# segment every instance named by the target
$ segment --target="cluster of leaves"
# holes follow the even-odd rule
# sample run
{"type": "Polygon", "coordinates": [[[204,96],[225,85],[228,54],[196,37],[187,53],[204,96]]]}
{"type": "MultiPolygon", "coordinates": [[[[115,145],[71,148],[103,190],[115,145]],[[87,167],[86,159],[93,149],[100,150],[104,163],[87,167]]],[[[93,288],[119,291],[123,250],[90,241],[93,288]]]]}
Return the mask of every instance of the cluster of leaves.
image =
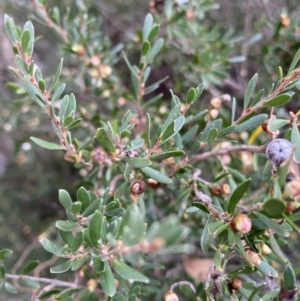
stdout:
{"type": "MultiPolygon", "coordinates": [[[[290,90],[298,85],[300,70],[297,66],[300,55],[298,50],[285,78],[280,68],[278,83],[266,93],[262,90],[254,94],[259,76],[253,75],[246,87],[242,111],[237,118],[236,99],[230,101],[231,113],[224,109],[222,118],[216,119],[209,115],[207,109],[200,111],[194,108],[206,85],[221,83],[215,76],[224,74],[224,64],[212,69],[202,79],[194,78],[198,85],[187,90],[185,100],[171,92],[171,101],[163,107],[167,109],[160,113],[155,104],[163,97],[159,94],[145,101],[145,96],[155,91],[165,79],[147,84],[152,71],[150,65],[163,48],[164,40],[158,37],[161,25],[155,23],[152,14],[147,14],[140,35],[140,57],[137,65],[132,64],[124,52],[123,57],[130,73],[133,93],[118,112],[117,118],[113,119],[103,114],[97,122],[90,122],[88,137],[79,133],[83,127],[82,118],[78,116],[75,94],[64,93],[66,84],[60,82],[63,65],[62,59],[52,80],[45,79],[40,69],[32,59],[35,37],[33,23],[27,22],[21,30],[11,17],[5,16],[5,27],[13,45],[16,67],[9,70],[19,79],[29,95],[50,118],[58,143],[32,137],[33,142],[46,149],[65,151],[65,159],[84,172],[83,186],[78,189],[75,202],[66,190],[59,190],[59,200],[66,212],[66,220],[58,220],[55,224],[59,234],[55,242],[47,236],[40,239],[43,248],[63,260],[49,269],[55,274],[68,272],[83,278],[83,285],[53,280],[51,290],[45,291],[36,277],[22,276],[23,285],[37,289],[35,298],[42,299],[52,297],[58,300],[85,300],[89,299],[134,300],[138,298],[161,298],[164,291],[166,300],[177,295],[173,292],[175,282],[185,280],[180,272],[173,277],[165,277],[163,268],[178,268],[176,254],[187,254],[199,251],[213,256],[213,264],[206,280],[200,283],[182,281],[189,286],[180,292],[181,298],[210,300],[280,300],[288,293],[291,301],[297,293],[296,275],[300,272],[282,252],[281,247],[288,242],[290,233],[299,230],[295,222],[300,219],[299,213],[292,215],[287,209],[284,195],[287,174],[291,171],[292,161],[300,162],[300,138],[297,118],[299,113],[291,113],[291,118],[277,119],[273,115],[274,109],[288,103],[294,94],[290,90]],[[285,136],[295,147],[295,157],[290,156],[281,166],[271,165],[273,173],[250,189],[251,179],[246,177],[241,164],[226,161],[222,156],[229,155],[236,159],[236,153],[247,151],[259,175],[260,165],[268,140],[277,136],[285,125],[285,136]],[[263,146],[242,145],[242,134],[258,129],[264,124],[263,146]],[[247,231],[237,231],[233,221],[241,213],[250,218],[252,227],[247,231]],[[269,277],[276,279],[271,291],[264,290],[263,279],[269,277]],[[235,287],[236,279],[249,279],[247,275],[254,275],[256,281],[246,281],[235,287]],[[213,170],[204,170],[209,164],[215,164],[213,170]],[[221,147],[225,140],[228,144],[226,149],[221,147]],[[230,260],[237,258],[238,266],[230,260]],[[263,252],[266,247],[272,252],[263,252]],[[200,177],[202,169],[205,179],[200,177]],[[256,261],[251,257],[254,252],[256,261]]],[[[48,15],[43,2],[37,2],[40,18],[65,37],[66,49],[73,52],[85,62],[102,52],[103,48],[89,46],[96,36],[85,36],[80,31],[89,28],[87,11],[84,5],[73,29],[61,31],[59,12],[54,8],[52,20],[48,15]]],[[[177,30],[172,27],[172,21],[179,26],[190,7],[182,5],[178,10],[167,0],[163,9],[167,18],[169,39],[176,41],[177,30]]],[[[10,294],[17,291],[9,281],[19,276],[7,273],[3,263],[0,270],[1,284],[10,294]]],[[[194,53],[195,63],[216,66],[210,59],[213,55],[208,47],[206,59],[201,63],[194,53]]],[[[35,261],[25,266],[21,274],[28,274],[38,266],[39,262],[35,261]]],[[[211,103],[219,112],[224,99],[220,98],[211,103]]],[[[5,259],[12,251],[4,249],[0,253],[0,260],[5,259]]],[[[74,16],[69,11],[64,23],[71,22],[74,16]]],[[[253,142],[261,131],[256,130],[250,138],[253,142]]],[[[189,29],[195,34],[199,34],[192,22],[189,29]]],[[[224,58],[230,49],[224,46],[224,58]]],[[[92,81],[88,83],[99,89],[97,83],[92,81]]]]}

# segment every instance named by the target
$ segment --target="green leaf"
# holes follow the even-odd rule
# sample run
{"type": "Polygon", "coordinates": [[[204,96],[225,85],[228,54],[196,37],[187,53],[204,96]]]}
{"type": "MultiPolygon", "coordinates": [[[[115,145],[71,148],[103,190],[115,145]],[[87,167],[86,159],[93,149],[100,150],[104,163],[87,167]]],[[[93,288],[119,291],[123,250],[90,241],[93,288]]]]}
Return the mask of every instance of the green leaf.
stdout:
{"type": "Polygon", "coordinates": [[[299,48],[294,57],[290,66],[287,74],[288,76],[294,71],[295,67],[297,64],[299,60],[300,56],[300,48],[299,48]]]}
{"type": "Polygon", "coordinates": [[[23,269],[21,273],[23,275],[27,274],[36,268],[39,264],[40,263],[39,260],[36,260],[29,262],[23,269]]]}
{"type": "Polygon", "coordinates": [[[250,131],[250,130],[254,129],[263,123],[268,117],[268,115],[266,114],[261,114],[254,116],[249,119],[246,121],[238,125],[235,131],[236,132],[250,131]]]}
{"type": "Polygon", "coordinates": [[[188,104],[192,104],[194,101],[196,94],[196,92],[194,88],[190,88],[188,91],[186,98],[186,103],[188,104]]]}
{"type": "Polygon", "coordinates": [[[70,231],[64,231],[60,229],[59,228],[59,233],[64,243],[68,245],[69,246],[71,246],[73,244],[74,240],[74,236],[72,232],[70,231]]]}
{"type": "Polygon", "coordinates": [[[217,131],[221,128],[222,124],[222,119],[217,119],[207,125],[201,134],[200,139],[201,142],[207,142],[210,134],[211,130],[216,129],[217,131]]]}
{"type": "Polygon", "coordinates": [[[45,250],[59,257],[63,257],[62,253],[63,249],[63,248],[58,246],[46,238],[42,238],[40,241],[45,250]]]}
{"type": "Polygon", "coordinates": [[[151,46],[149,42],[148,41],[144,41],[142,46],[142,50],[141,53],[143,57],[147,56],[148,52],[149,53],[151,46]]]}
{"type": "Polygon", "coordinates": [[[0,266],[0,279],[3,280],[5,279],[6,271],[5,267],[2,263],[0,266]]]}
{"type": "Polygon", "coordinates": [[[49,291],[45,291],[45,292],[39,295],[39,299],[41,300],[52,296],[53,295],[58,293],[61,292],[61,289],[56,288],[54,289],[50,289],[49,291]]]}
{"type": "Polygon", "coordinates": [[[0,260],[2,260],[8,258],[13,252],[12,250],[8,249],[4,249],[0,250],[0,260]]]}
{"type": "Polygon", "coordinates": [[[148,159],[136,157],[132,157],[128,158],[129,157],[124,157],[124,161],[125,161],[132,166],[136,168],[143,168],[148,166],[151,165],[151,161],[148,159]]]}
{"type": "Polygon", "coordinates": [[[53,273],[63,273],[69,270],[71,267],[73,260],[74,259],[70,259],[68,260],[63,263],[50,268],[50,272],[53,273]]]}
{"type": "Polygon", "coordinates": [[[66,109],[64,113],[64,119],[68,117],[66,116],[72,116],[74,118],[75,113],[76,109],[76,99],[74,94],[72,92],[69,96],[69,101],[66,109]]]}
{"type": "Polygon", "coordinates": [[[187,213],[192,213],[196,212],[200,210],[199,208],[195,206],[190,206],[192,207],[188,207],[185,211],[187,213]]]}
{"type": "Polygon", "coordinates": [[[181,105],[180,103],[176,105],[175,105],[173,109],[171,111],[166,121],[162,127],[161,136],[164,133],[169,126],[171,124],[175,121],[174,120],[178,118],[180,114],[181,105]]]}
{"type": "Polygon", "coordinates": [[[55,296],[55,300],[70,301],[74,301],[74,299],[72,298],[69,300],[65,298],[70,296],[79,290],[79,288],[69,288],[67,289],[66,289],[61,292],[55,296]]]}
{"type": "Polygon", "coordinates": [[[137,73],[135,69],[133,68],[126,55],[125,52],[122,52],[124,59],[127,65],[131,72],[132,76],[134,76],[137,80],[137,73]]]}
{"type": "Polygon", "coordinates": [[[101,236],[101,232],[103,219],[101,212],[98,210],[96,210],[91,219],[89,225],[88,230],[89,228],[89,235],[91,243],[96,247],[98,246],[99,242],[98,242],[101,236]]]}
{"type": "Polygon", "coordinates": [[[131,118],[131,112],[129,109],[125,114],[123,118],[122,119],[122,120],[119,133],[120,133],[127,129],[131,118]]]}
{"type": "Polygon", "coordinates": [[[73,242],[70,248],[71,253],[73,254],[79,249],[82,244],[83,240],[83,232],[78,232],[75,237],[73,242]]]}
{"type": "Polygon", "coordinates": [[[236,130],[236,126],[235,125],[231,125],[233,126],[230,126],[222,130],[218,133],[218,137],[221,138],[219,137],[223,137],[227,135],[228,135],[236,130]]]}
{"type": "Polygon", "coordinates": [[[244,104],[243,109],[246,110],[248,106],[251,96],[253,93],[257,83],[258,79],[258,74],[256,73],[250,80],[245,91],[244,100],[244,104]]]}
{"type": "Polygon", "coordinates": [[[261,213],[255,212],[254,214],[259,218],[262,223],[263,223],[268,227],[273,229],[279,235],[283,235],[283,237],[286,233],[287,232],[285,228],[280,225],[261,213]]]}
{"type": "Polygon", "coordinates": [[[61,59],[59,64],[55,75],[51,85],[49,89],[49,93],[51,93],[51,92],[54,88],[56,85],[58,81],[62,70],[63,64],[63,58],[61,59]]]}
{"type": "Polygon", "coordinates": [[[116,259],[114,260],[112,260],[112,261],[114,268],[119,275],[125,279],[131,282],[134,281],[140,282],[149,283],[149,278],[145,276],[136,270],[130,267],[123,262],[120,261],[116,259]]]}
{"type": "Polygon", "coordinates": [[[252,301],[256,300],[257,297],[259,300],[260,301],[262,300],[258,297],[260,296],[257,296],[258,292],[262,290],[264,287],[265,289],[265,283],[263,283],[254,290],[249,297],[248,301],[252,301]]]}
{"type": "MultiPolygon", "coordinates": [[[[250,300],[249,299],[251,295],[253,293],[243,287],[241,287],[239,291],[246,299],[246,300],[250,300]]],[[[255,296],[253,300],[254,301],[261,301],[259,297],[255,296]]]]}
{"type": "Polygon", "coordinates": [[[12,42],[13,43],[17,43],[19,39],[18,40],[18,36],[15,24],[12,18],[5,14],[4,17],[4,25],[7,33],[12,42]]]}
{"type": "Polygon", "coordinates": [[[236,99],[237,98],[233,97],[232,102],[231,117],[231,123],[234,123],[236,110],[236,99]]]}
{"type": "Polygon", "coordinates": [[[153,18],[151,14],[149,12],[146,17],[143,25],[143,29],[142,34],[143,41],[144,43],[147,39],[148,40],[149,35],[153,27],[153,18]]]}
{"type": "Polygon", "coordinates": [[[90,215],[95,212],[96,209],[99,209],[101,199],[97,199],[91,203],[84,211],[82,215],[85,217],[89,216],[90,215]]]}
{"type": "Polygon", "coordinates": [[[52,150],[61,150],[63,149],[61,145],[54,143],[50,142],[34,137],[30,137],[30,139],[38,145],[44,148],[52,150]]]}
{"type": "Polygon", "coordinates": [[[268,301],[272,300],[276,297],[278,296],[280,289],[278,288],[276,289],[274,289],[266,294],[261,298],[262,300],[263,301],[268,301]]]}
{"type": "Polygon", "coordinates": [[[83,118],[79,118],[75,120],[73,122],[67,126],[67,129],[70,130],[76,127],[81,123],[82,119],[83,118]]]}
{"type": "Polygon", "coordinates": [[[80,201],[82,205],[82,210],[84,211],[91,203],[91,199],[90,195],[87,190],[83,187],[80,187],[77,192],[77,197],[78,201],[80,201]]]}
{"type": "Polygon", "coordinates": [[[211,222],[211,218],[209,217],[206,222],[205,226],[204,226],[202,234],[201,233],[200,244],[201,248],[204,254],[208,254],[207,253],[209,249],[212,238],[212,237],[209,233],[208,229],[211,222]]]}
{"type": "Polygon", "coordinates": [[[34,47],[34,43],[35,37],[34,28],[33,24],[29,21],[27,21],[24,26],[23,29],[24,30],[28,30],[30,34],[30,38],[28,44],[26,52],[27,53],[29,57],[31,57],[33,52],[34,47]]]}
{"type": "Polygon", "coordinates": [[[160,25],[156,24],[155,24],[152,29],[148,37],[148,41],[151,43],[154,39],[158,33],[160,29],[160,25]]]}
{"type": "Polygon", "coordinates": [[[281,106],[289,102],[293,94],[284,94],[277,96],[263,104],[263,107],[274,107],[281,106]]]}
{"type": "Polygon", "coordinates": [[[161,37],[160,39],[157,40],[153,45],[150,51],[146,57],[145,59],[145,63],[148,64],[154,59],[161,49],[163,45],[164,41],[161,37]]]}
{"type": "Polygon", "coordinates": [[[261,89],[254,97],[251,103],[252,108],[253,107],[260,101],[262,96],[264,93],[264,89],[261,89]]]}
{"type": "Polygon", "coordinates": [[[280,119],[274,119],[276,120],[272,120],[268,121],[268,130],[271,131],[275,131],[290,123],[290,120],[280,119]]]}
{"type": "Polygon", "coordinates": [[[38,82],[38,85],[41,91],[44,92],[45,90],[45,84],[44,80],[40,79],[38,82]]]}
{"type": "Polygon", "coordinates": [[[228,212],[231,216],[233,214],[236,206],[243,196],[247,190],[251,182],[251,177],[240,184],[233,192],[230,197],[228,204],[228,212]]]}
{"type": "Polygon", "coordinates": [[[72,200],[68,192],[68,191],[61,189],[59,191],[59,200],[62,205],[66,210],[67,211],[71,212],[72,208],[72,200]]]}
{"type": "Polygon", "coordinates": [[[276,270],[267,263],[263,261],[262,260],[260,264],[255,267],[264,274],[269,277],[278,277],[278,274],[276,270]]]}
{"type": "Polygon", "coordinates": [[[290,263],[287,263],[283,271],[283,287],[288,290],[294,290],[296,286],[296,279],[294,271],[290,263]]]}
{"type": "Polygon", "coordinates": [[[57,228],[63,231],[69,232],[74,230],[78,227],[79,223],[78,222],[62,221],[57,221],[56,224],[56,228],[57,228]]]}
{"type": "Polygon", "coordinates": [[[176,150],[169,150],[162,152],[158,154],[151,155],[149,159],[152,161],[159,161],[172,157],[179,157],[185,154],[185,152],[179,149],[174,149],[176,150]]]}
{"type": "Polygon", "coordinates": [[[22,57],[18,55],[16,55],[15,58],[15,62],[18,67],[22,72],[23,74],[27,75],[29,72],[28,68],[22,57]]]}
{"type": "Polygon", "coordinates": [[[115,147],[111,139],[108,135],[106,131],[102,128],[99,128],[96,133],[96,136],[95,136],[97,140],[100,144],[106,151],[110,151],[115,152],[115,147]]]}
{"type": "Polygon", "coordinates": [[[114,276],[109,265],[107,261],[105,261],[104,264],[104,271],[99,274],[99,278],[101,286],[105,294],[111,297],[115,295],[116,291],[116,286],[114,278],[114,276]]]}
{"type": "Polygon", "coordinates": [[[122,218],[118,231],[118,237],[123,241],[125,245],[130,246],[134,245],[138,243],[144,238],[145,230],[146,230],[143,218],[143,215],[141,211],[137,205],[130,205],[126,210],[122,218]]]}
{"type": "Polygon", "coordinates": [[[151,121],[150,116],[147,112],[146,114],[146,143],[148,148],[152,147],[151,146],[151,121]]]}
{"type": "Polygon", "coordinates": [[[18,292],[16,288],[11,284],[9,282],[5,282],[4,285],[5,288],[7,292],[11,293],[12,294],[16,294],[18,292]]]}
{"type": "Polygon", "coordinates": [[[132,140],[128,143],[127,148],[128,149],[130,150],[137,149],[141,148],[144,144],[145,141],[143,140],[145,139],[137,138],[132,140]]]}
{"type": "Polygon", "coordinates": [[[90,265],[96,273],[100,273],[104,271],[105,269],[104,265],[104,261],[99,257],[93,257],[90,263],[90,265]]]}
{"type": "Polygon", "coordinates": [[[70,116],[65,117],[63,123],[63,127],[67,128],[68,126],[72,124],[73,120],[73,116],[72,116],[68,115],[70,116]]]}
{"type": "Polygon", "coordinates": [[[174,122],[170,124],[161,136],[161,144],[165,143],[166,142],[176,135],[181,129],[185,123],[185,117],[183,116],[179,116],[178,118],[173,121],[174,122]]]}
{"type": "Polygon", "coordinates": [[[142,170],[146,175],[155,180],[158,182],[165,184],[169,184],[172,183],[172,180],[168,177],[158,171],[153,169],[149,167],[146,167],[142,168],[142,170]]]}
{"type": "Polygon", "coordinates": [[[69,95],[65,95],[62,100],[60,104],[59,111],[58,115],[60,119],[61,124],[62,123],[64,122],[65,114],[66,111],[69,103],[69,95]]]}
{"type": "Polygon", "coordinates": [[[294,157],[298,164],[300,161],[300,136],[298,127],[295,122],[292,127],[291,138],[291,142],[295,148],[295,152],[294,157]]]}
{"type": "Polygon", "coordinates": [[[195,201],[194,203],[193,201],[193,206],[198,208],[204,212],[208,214],[210,214],[210,212],[206,206],[202,203],[195,201]]]}
{"type": "Polygon", "coordinates": [[[72,271],[76,271],[82,267],[85,263],[86,262],[86,258],[84,257],[78,257],[80,258],[75,258],[75,259],[72,264],[71,269],[72,271]]]}
{"type": "Polygon", "coordinates": [[[28,30],[24,30],[21,35],[21,43],[22,51],[23,53],[27,53],[28,48],[30,43],[30,31],[28,30]]]}
{"type": "Polygon", "coordinates": [[[264,203],[262,208],[267,216],[271,218],[282,218],[282,214],[285,210],[285,204],[282,200],[273,198],[271,198],[264,203]]]}
{"type": "Polygon", "coordinates": [[[203,92],[204,88],[204,83],[200,83],[202,84],[199,84],[197,88],[195,90],[196,94],[194,100],[194,102],[200,97],[203,92]]]}
{"type": "Polygon", "coordinates": [[[53,94],[51,101],[51,103],[53,103],[59,99],[64,90],[66,86],[66,84],[64,83],[62,84],[57,88],[53,94]]]}

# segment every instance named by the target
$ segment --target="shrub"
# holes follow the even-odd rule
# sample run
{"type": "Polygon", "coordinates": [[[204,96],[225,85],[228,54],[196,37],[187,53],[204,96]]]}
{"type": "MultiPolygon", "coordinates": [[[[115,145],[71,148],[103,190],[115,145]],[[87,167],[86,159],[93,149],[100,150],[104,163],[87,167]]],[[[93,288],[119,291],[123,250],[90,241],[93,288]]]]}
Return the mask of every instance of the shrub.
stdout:
{"type": "Polygon", "coordinates": [[[130,57],[128,49],[121,53],[131,79],[124,78],[114,65],[118,63],[122,44],[113,47],[107,36],[100,32],[98,20],[81,0],[61,18],[58,9],[54,7],[50,17],[43,1],[34,1],[38,18],[60,35],[63,40],[69,66],[63,69],[63,58],[58,63],[57,72],[50,78],[45,76],[32,58],[36,42],[33,24],[28,21],[22,28],[17,26],[12,18],[5,14],[5,28],[13,45],[16,67],[10,67],[10,71],[20,80],[8,85],[20,94],[28,95],[48,117],[56,136],[30,137],[34,143],[48,150],[64,152],[64,159],[78,171],[81,178],[70,191],[59,189],[58,200],[65,211],[63,219],[55,221],[55,231],[44,231],[39,240],[44,249],[55,256],[56,262],[50,268],[51,276],[45,278],[29,275],[43,265],[36,260],[25,263],[20,274],[7,273],[4,260],[13,252],[8,249],[1,249],[0,284],[8,293],[17,293],[17,288],[29,287],[31,296],[35,300],[165,300],[292,300],[298,295],[296,276],[300,271],[282,250],[300,230],[296,223],[300,218],[299,213],[292,214],[298,205],[300,138],[298,126],[298,112],[283,113],[277,108],[283,108],[290,101],[299,85],[300,70],[297,66],[300,55],[298,50],[285,75],[279,67],[278,82],[267,91],[257,91],[258,75],[254,74],[247,84],[242,103],[227,95],[217,95],[208,104],[200,99],[208,97],[202,92],[214,89],[227,76],[229,64],[242,58],[230,59],[231,33],[224,34],[219,42],[220,33],[217,29],[209,30],[198,24],[206,9],[193,6],[193,1],[187,4],[175,4],[171,1],[151,1],[152,14],[147,14],[134,44],[127,46],[135,51],[139,46],[139,60],[130,57]],[[174,64],[178,61],[178,77],[174,80],[170,98],[157,92],[166,77],[151,82],[152,65],[157,59],[163,64],[174,64]],[[202,264],[192,264],[195,257],[199,260],[200,254],[214,260],[199,282],[202,264]],[[99,98],[98,107],[86,105],[80,93],[99,98]],[[73,80],[70,85],[76,92],[72,93],[62,79],[73,80]],[[77,61],[76,73],[70,67],[77,61]],[[185,65],[184,56],[193,60],[185,65]],[[64,278],[54,277],[53,274],[63,274],[64,278]],[[202,34],[203,40],[193,40],[202,34]],[[181,48],[182,52],[174,51],[174,47],[181,48]],[[77,94],[81,100],[78,107],[77,94]]]}

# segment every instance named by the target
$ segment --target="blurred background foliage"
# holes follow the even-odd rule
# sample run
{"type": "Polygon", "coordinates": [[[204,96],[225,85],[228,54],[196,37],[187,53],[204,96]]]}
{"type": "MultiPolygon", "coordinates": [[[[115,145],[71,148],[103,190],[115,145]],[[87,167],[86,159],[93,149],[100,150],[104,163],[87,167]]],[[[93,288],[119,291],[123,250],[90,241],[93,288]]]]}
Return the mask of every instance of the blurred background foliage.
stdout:
{"type": "MultiPolygon", "coordinates": [[[[41,19],[33,2],[28,0],[11,1],[1,0],[0,11],[14,17],[16,23],[23,24],[30,16],[35,26],[36,34],[39,38],[34,53],[34,60],[46,76],[54,74],[60,57],[64,57],[63,81],[67,83],[66,92],[75,92],[80,114],[83,119],[83,127],[75,133],[82,138],[89,130],[90,124],[98,125],[105,116],[116,117],[132,94],[128,69],[121,53],[125,51],[130,61],[137,64],[141,45],[141,27],[146,14],[151,11],[157,24],[161,25],[160,35],[165,41],[162,51],[153,63],[149,83],[168,77],[154,93],[148,93],[146,100],[157,96],[153,112],[157,109],[161,116],[167,116],[172,89],[176,95],[183,98],[189,87],[205,83],[205,93],[195,109],[195,113],[207,108],[210,112],[209,117],[212,121],[220,116],[229,118],[229,100],[234,97],[242,100],[248,80],[257,72],[260,78],[257,88],[267,88],[278,79],[278,65],[286,72],[295,53],[300,48],[300,6],[298,1],[269,0],[241,1],[217,0],[190,0],[183,5],[174,0],[161,0],[141,1],[137,0],[81,1],[68,0],[64,1],[49,0],[47,4],[55,21],[58,11],[62,17],[68,12],[68,17],[63,22],[65,26],[72,24],[69,35],[38,24],[36,20],[41,19]],[[219,107],[212,100],[217,97],[224,105],[219,107]],[[85,1],[86,7],[81,6],[85,1]]],[[[8,83],[14,80],[7,67],[14,64],[10,41],[3,30],[3,13],[0,17],[0,62],[0,128],[0,198],[1,202],[0,219],[0,248],[10,248],[15,251],[10,260],[12,265],[28,245],[59,216],[63,216],[64,212],[58,202],[57,194],[58,188],[75,192],[74,185],[78,187],[85,170],[76,171],[73,166],[63,159],[63,152],[51,152],[30,144],[29,136],[37,136],[50,141],[55,135],[47,118],[26,95],[20,86],[8,83]]],[[[292,103],[278,114],[285,115],[296,105],[292,103]]],[[[243,161],[232,162],[232,167],[242,170],[243,161]]],[[[238,137],[245,142],[248,137],[238,137]]],[[[42,251],[43,256],[50,256],[42,251]]]]}

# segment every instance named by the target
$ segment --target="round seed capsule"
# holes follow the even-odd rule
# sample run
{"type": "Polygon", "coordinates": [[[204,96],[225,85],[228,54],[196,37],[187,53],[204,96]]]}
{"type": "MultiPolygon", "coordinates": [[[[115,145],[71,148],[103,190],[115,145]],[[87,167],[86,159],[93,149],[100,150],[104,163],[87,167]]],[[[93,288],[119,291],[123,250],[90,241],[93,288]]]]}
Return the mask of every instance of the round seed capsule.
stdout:
{"type": "Polygon", "coordinates": [[[268,160],[276,166],[280,166],[290,155],[293,150],[293,146],[288,140],[282,139],[273,139],[268,145],[266,149],[266,156],[268,160]]]}

